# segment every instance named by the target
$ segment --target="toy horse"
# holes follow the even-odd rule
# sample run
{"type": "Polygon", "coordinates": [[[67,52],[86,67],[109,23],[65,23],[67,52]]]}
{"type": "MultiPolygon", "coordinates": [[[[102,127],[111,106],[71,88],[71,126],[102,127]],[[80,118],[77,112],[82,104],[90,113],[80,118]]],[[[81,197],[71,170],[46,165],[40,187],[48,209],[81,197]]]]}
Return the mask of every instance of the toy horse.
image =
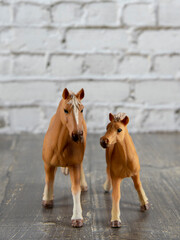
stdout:
{"type": "Polygon", "coordinates": [[[45,175],[46,173],[45,181],[45,185],[42,204],[45,208],[53,208],[53,185],[56,171],[57,167],[61,167],[63,173],[66,175],[70,172],[71,182],[71,187],[73,198],[73,206],[72,227],[81,227],[83,224],[82,210],[80,201],[80,197],[81,191],[87,191],[87,184],[86,182],[82,163],[84,155],[86,144],[86,140],[87,130],[85,121],[83,115],[83,106],[81,101],[84,97],[84,90],[82,89],[76,94],[69,91],[65,88],[62,95],[62,99],[59,104],[59,105],[55,114],[52,118],[45,136],[43,146],[42,157],[44,161],[45,175]]]}
{"type": "Polygon", "coordinates": [[[149,206],[147,197],[143,189],[140,179],[140,166],[138,156],[135,149],[132,139],[128,132],[127,127],[129,120],[128,116],[124,113],[120,113],[116,115],[110,113],[109,116],[110,123],[107,126],[107,131],[105,135],[100,138],[100,143],[103,148],[106,148],[107,175],[107,178],[104,184],[104,189],[106,192],[110,191],[112,185],[112,200],[111,223],[111,227],[116,227],[116,228],[121,226],[120,213],[119,203],[120,199],[120,184],[123,178],[131,177],[134,183],[135,188],[138,194],[142,211],[148,210],[149,206]]]}

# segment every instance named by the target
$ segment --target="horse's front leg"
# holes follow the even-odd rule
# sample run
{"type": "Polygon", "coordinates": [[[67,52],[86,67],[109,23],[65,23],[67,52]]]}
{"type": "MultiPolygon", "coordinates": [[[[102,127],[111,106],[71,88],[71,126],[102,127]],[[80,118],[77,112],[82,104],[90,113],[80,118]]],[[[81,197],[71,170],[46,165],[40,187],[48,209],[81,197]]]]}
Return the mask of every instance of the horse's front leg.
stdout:
{"type": "Polygon", "coordinates": [[[121,227],[120,212],[119,201],[120,203],[120,187],[121,179],[119,178],[112,178],[112,203],[111,220],[111,227],[116,228],[117,228],[121,227]]]}
{"type": "Polygon", "coordinates": [[[45,184],[43,196],[43,199],[42,203],[43,207],[48,208],[52,208],[53,206],[53,190],[54,180],[56,169],[56,168],[45,163],[44,165],[46,177],[45,175],[45,184]]]}
{"type": "Polygon", "coordinates": [[[81,191],[80,182],[81,166],[79,165],[75,165],[77,166],[70,166],[69,168],[71,180],[71,187],[73,198],[73,215],[71,219],[72,221],[72,226],[75,227],[81,227],[83,226],[83,222],[82,211],[80,199],[81,191]]]}
{"type": "Polygon", "coordinates": [[[110,172],[110,167],[111,166],[107,165],[107,170],[106,168],[107,175],[106,180],[103,186],[104,190],[106,193],[110,191],[112,187],[111,179],[110,172]]]}
{"type": "Polygon", "coordinates": [[[83,163],[81,163],[81,168],[80,181],[81,191],[87,191],[88,189],[87,183],[85,177],[83,166],[83,163]]]}
{"type": "Polygon", "coordinates": [[[143,211],[148,210],[150,205],[149,204],[148,199],[145,193],[140,180],[140,175],[138,172],[138,174],[132,177],[134,184],[136,190],[138,194],[141,206],[141,211],[143,211]]]}

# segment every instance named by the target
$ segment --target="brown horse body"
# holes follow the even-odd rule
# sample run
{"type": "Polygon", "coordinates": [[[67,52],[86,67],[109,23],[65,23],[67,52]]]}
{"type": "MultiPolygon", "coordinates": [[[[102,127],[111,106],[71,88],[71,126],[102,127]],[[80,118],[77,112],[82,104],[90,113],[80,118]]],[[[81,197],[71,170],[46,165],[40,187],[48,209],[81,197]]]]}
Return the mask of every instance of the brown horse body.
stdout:
{"type": "Polygon", "coordinates": [[[144,211],[148,209],[149,205],[148,200],[142,186],[140,179],[140,174],[139,176],[140,168],[139,159],[134,145],[131,137],[128,132],[127,127],[129,120],[126,114],[122,113],[116,115],[112,115],[110,112],[109,118],[111,122],[107,126],[107,131],[105,135],[100,139],[100,143],[103,148],[106,148],[107,175],[107,178],[104,184],[104,189],[106,192],[110,191],[112,185],[112,198],[111,227],[120,227],[121,225],[119,204],[120,198],[120,184],[123,178],[130,177],[133,179],[135,188],[138,194],[141,206],[141,210],[144,211]]]}
{"type": "Polygon", "coordinates": [[[74,205],[73,209],[72,224],[73,227],[80,227],[83,225],[82,208],[81,210],[80,196],[81,190],[87,191],[87,184],[86,182],[82,164],[83,159],[86,145],[86,140],[87,130],[85,121],[83,117],[83,105],[81,104],[81,100],[84,96],[84,90],[82,89],[75,95],[74,93],[70,92],[65,88],[62,95],[62,99],[57,109],[56,114],[52,118],[47,132],[44,139],[42,157],[44,161],[45,172],[46,174],[45,182],[46,182],[44,190],[43,199],[42,203],[44,207],[49,208],[53,207],[53,186],[54,182],[55,174],[57,167],[61,167],[63,173],[66,174],[70,173],[72,188],[73,201],[74,205]]]}

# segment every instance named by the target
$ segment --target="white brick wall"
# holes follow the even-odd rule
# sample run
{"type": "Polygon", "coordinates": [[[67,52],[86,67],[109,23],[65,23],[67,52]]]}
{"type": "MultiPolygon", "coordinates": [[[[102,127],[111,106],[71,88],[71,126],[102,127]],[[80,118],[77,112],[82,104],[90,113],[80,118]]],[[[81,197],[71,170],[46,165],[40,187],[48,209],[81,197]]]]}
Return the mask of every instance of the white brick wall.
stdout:
{"type": "Polygon", "coordinates": [[[64,87],[77,91],[84,86],[85,92],[85,98],[83,102],[85,106],[84,112],[89,132],[103,132],[108,121],[108,113],[126,112],[130,117],[129,130],[133,132],[164,131],[180,131],[180,0],[174,0],[108,0],[104,1],[92,0],[0,0],[0,133],[13,133],[27,131],[35,133],[46,131],[50,118],[55,112],[64,87]]]}

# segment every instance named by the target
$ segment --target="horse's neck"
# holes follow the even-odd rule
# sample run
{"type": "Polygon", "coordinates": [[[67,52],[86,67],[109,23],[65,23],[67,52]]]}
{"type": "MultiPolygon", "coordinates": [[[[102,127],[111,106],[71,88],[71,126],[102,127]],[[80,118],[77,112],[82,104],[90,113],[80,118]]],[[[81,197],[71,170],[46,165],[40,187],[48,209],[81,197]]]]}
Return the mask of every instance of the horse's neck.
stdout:
{"type": "Polygon", "coordinates": [[[132,152],[133,150],[134,152],[134,145],[130,136],[128,132],[126,132],[124,138],[123,142],[122,143],[118,142],[117,141],[117,146],[119,153],[123,158],[127,159],[131,158],[132,152]]]}
{"type": "Polygon", "coordinates": [[[56,142],[58,146],[58,149],[61,145],[61,147],[65,146],[68,140],[68,137],[69,135],[67,127],[64,125],[63,124],[61,120],[60,111],[60,107],[61,107],[59,103],[59,106],[55,115],[54,123],[53,125],[56,136],[56,142]]]}

